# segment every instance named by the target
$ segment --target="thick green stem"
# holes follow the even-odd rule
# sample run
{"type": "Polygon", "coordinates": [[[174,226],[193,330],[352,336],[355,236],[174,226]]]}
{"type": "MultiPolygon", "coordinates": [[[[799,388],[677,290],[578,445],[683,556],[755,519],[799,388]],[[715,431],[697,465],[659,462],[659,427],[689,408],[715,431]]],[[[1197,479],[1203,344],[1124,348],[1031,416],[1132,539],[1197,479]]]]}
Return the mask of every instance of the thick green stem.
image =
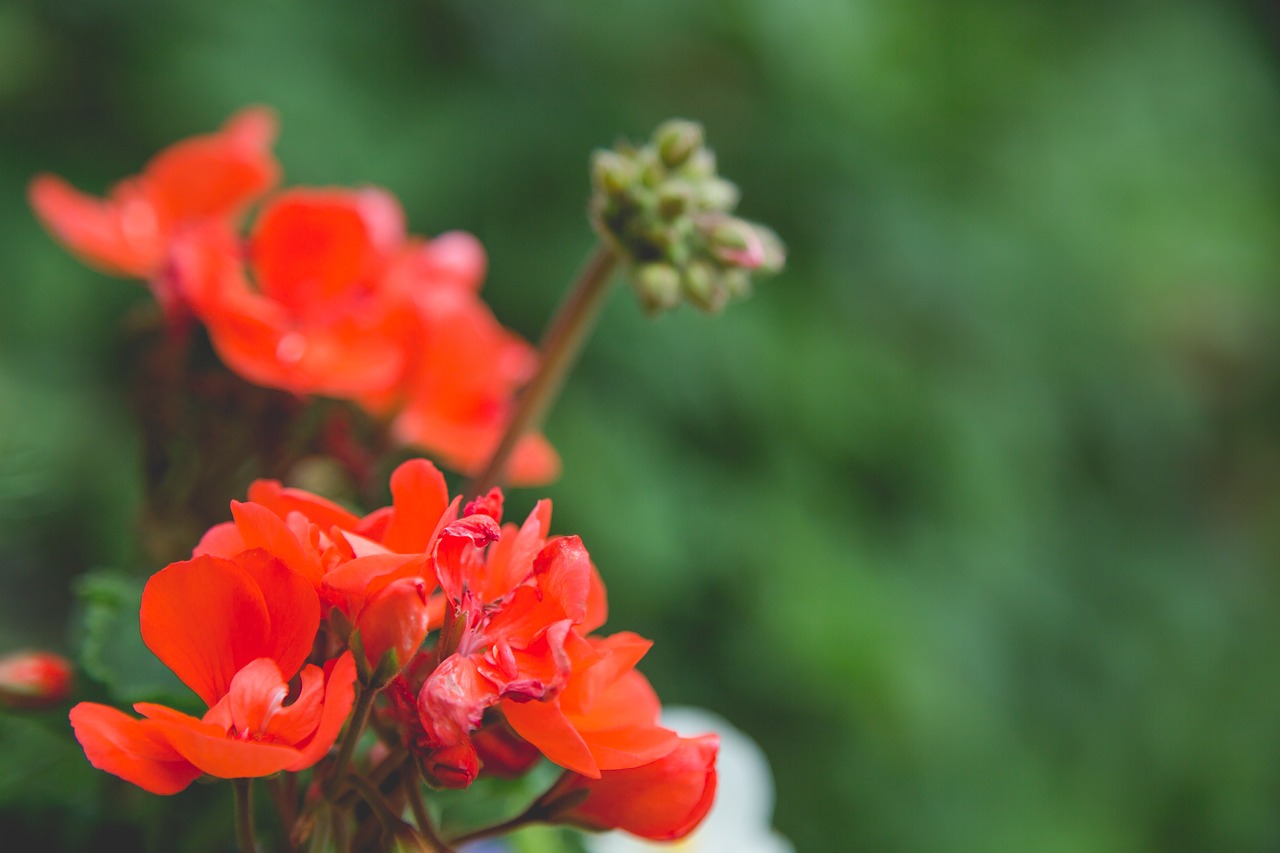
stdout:
{"type": "Polygon", "coordinates": [[[339,753],[326,781],[324,791],[327,798],[332,802],[339,792],[356,745],[368,719],[377,691],[366,687],[361,686],[352,718],[341,744],[339,753]]]}
{"type": "Polygon", "coordinates": [[[256,845],[253,821],[251,779],[236,779],[232,781],[235,796],[235,806],[237,831],[240,850],[244,853],[255,853],[256,845]]]}
{"type": "Polygon", "coordinates": [[[617,252],[609,245],[601,245],[589,259],[549,325],[539,346],[540,363],[538,372],[520,396],[516,409],[500,442],[482,473],[473,480],[465,492],[470,497],[480,496],[490,488],[501,483],[508,462],[520,439],[527,433],[537,428],[560,390],[603,303],[613,271],[619,259],[617,252]]]}

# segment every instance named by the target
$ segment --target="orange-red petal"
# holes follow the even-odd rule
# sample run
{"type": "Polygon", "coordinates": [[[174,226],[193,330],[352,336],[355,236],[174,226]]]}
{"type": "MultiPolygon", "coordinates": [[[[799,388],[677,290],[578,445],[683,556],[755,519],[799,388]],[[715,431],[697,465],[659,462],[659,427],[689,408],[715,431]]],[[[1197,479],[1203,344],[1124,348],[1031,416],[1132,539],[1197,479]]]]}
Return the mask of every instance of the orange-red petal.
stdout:
{"type": "Polygon", "coordinates": [[[188,761],[170,745],[159,728],[149,720],[137,720],[114,708],[94,703],[82,702],[71,709],[70,720],[77,738],[92,765],[132,783],[152,793],[166,795],[180,792],[203,773],[188,761]]]}

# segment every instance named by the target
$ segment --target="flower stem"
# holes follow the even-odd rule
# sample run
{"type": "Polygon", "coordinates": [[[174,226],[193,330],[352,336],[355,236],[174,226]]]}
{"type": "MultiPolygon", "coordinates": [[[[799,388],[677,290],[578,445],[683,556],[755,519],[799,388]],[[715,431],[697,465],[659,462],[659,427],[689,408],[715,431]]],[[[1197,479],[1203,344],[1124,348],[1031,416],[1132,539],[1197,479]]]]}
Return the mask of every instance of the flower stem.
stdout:
{"type": "Polygon", "coordinates": [[[235,794],[235,803],[236,821],[239,845],[242,853],[255,853],[256,845],[253,821],[251,786],[251,779],[233,779],[232,783],[235,794]]]}
{"type": "Polygon", "coordinates": [[[450,843],[455,846],[482,839],[502,835],[532,824],[541,822],[544,818],[540,800],[532,805],[522,813],[504,822],[470,832],[452,839],[450,843]]]}
{"type": "Polygon", "coordinates": [[[415,760],[411,759],[405,763],[403,770],[402,783],[419,832],[439,853],[451,853],[451,847],[440,838],[427,810],[421,794],[419,769],[415,760]]]}
{"type": "Polygon", "coordinates": [[[432,843],[419,832],[399,818],[391,808],[376,786],[360,776],[352,774],[349,779],[354,788],[360,793],[387,834],[403,844],[407,844],[422,853],[449,853],[448,848],[438,847],[432,843]]]}
{"type": "Polygon", "coordinates": [[[600,244],[581,270],[575,283],[557,310],[539,345],[540,361],[538,372],[520,395],[515,411],[502,438],[482,473],[475,478],[466,490],[468,497],[477,497],[502,481],[505,469],[518,442],[527,432],[537,428],[560,390],[603,303],[613,271],[620,257],[611,246],[600,244]]]}
{"type": "Polygon", "coordinates": [[[324,793],[331,802],[340,790],[341,784],[346,777],[346,769],[354,752],[354,748],[362,733],[369,716],[377,690],[361,686],[352,718],[344,737],[335,763],[325,784],[324,793]]]}

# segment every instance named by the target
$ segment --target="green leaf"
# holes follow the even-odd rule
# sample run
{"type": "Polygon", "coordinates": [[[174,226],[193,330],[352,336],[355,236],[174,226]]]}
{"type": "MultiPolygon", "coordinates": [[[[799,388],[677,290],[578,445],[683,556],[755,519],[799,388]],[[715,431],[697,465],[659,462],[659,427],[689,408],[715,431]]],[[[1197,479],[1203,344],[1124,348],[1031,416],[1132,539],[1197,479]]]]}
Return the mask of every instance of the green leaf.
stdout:
{"type": "Polygon", "coordinates": [[[190,695],[177,678],[147,649],[140,636],[139,617],[143,581],[111,570],[95,570],[77,579],[74,589],[83,609],[79,642],[79,663],[83,674],[103,684],[112,696],[122,703],[161,700],[183,704],[189,703],[190,695]]]}

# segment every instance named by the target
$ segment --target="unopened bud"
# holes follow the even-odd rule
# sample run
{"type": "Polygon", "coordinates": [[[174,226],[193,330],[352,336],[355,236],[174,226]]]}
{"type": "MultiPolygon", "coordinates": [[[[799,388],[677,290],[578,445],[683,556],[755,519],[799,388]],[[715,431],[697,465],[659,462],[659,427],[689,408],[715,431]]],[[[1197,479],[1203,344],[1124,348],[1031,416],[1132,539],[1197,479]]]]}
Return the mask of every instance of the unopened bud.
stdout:
{"type": "Polygon", "coordinates": [[[479,758],[475,749],[468,740],[454,745],[435,750],[423,759],[423,774],[428,783],[438,787],[456,789],[466,788],[475,780],[480,768],[479,758]]]}
{"type": "Polygon", "coordinates": [[[713,313],[722,310],[727,299],[727,293],[718,284],[716,272],[706,262],[694,261],[687,266],[682,277],[682,287],[689,301],[702,310],[713,313]]]}
{"type": "Polygon", "coordinates": [[[703,145],[703,130],[700,124],[688,120],[673,119],[664,123],[655,131],[653,139],[663,163],[669,168],[675,169],[685,164],[690,158],[703,145]]]}
{"type": "Polygon", "coordinates": [[[632,280],[633,286],[644,310],[651,315],[673,307],[678,303],[680,297],[681,279],[679,272],[672,266],[666,263],[655,262],[644,264],[637,268],[632,280]]]}
{"type": "Polygon", "coordinates": [[[714,153],[710,148],[702,147],[695,151],[679,171],[681,176],[690,181],[699,181],[715,177],[717,172],[717,161],[714,153]]]}
{"type": "Polygon", "coordinates": [[[684,214],[690,207],[693,190],[691,186],[684,182],[672,180],[667,182],[657,191],[657,209],[660,216],[667,220],[671,220],[684,214]]]}
{"type": "Polygon", "coordinates": [[[70,692],[72,669],[71,665],[65,658],[52,653],[40,651],[27,651],[10,654],[0,659],[0,703],[11,708],[36,709],[51,707],[66,699],[70,692]]]}
{"type": "Polygon", "coordinates": [[[765,251],[761,239],[750,223],[734,217],[727,217],[717,221],[708,228],[707,237],[710,249],[717,258],[727,264],[750,270],[758,269],[765,261],[765,251]]]}
{"type": "Polygon", "coordinates": [[[722,212],[730,212],[737,204],[740,197],[740,192],[734,183],[721,178],[712,178],[701,182],[696,185],[696,193],[699,204],[706,210],[722,212]]]}
{"type": "Polygon", "coordinates": [[[785,265],[786,259],[786,247],[776,233],[772,229],[757,223],[752,223],[757,235],[761,242],[764,250],[764,260],[760,267],[761,272],[774,273],[781,271],[785,265]]]}
{"type": "Polygon", "coordinates": [[[615,196],[625,194],[636,180],[638,171],[635,162],[631,159],[612,151],[603,150],[595,152],[592,165],[593,179],[597,187],[608,195],[615,196]]]}

